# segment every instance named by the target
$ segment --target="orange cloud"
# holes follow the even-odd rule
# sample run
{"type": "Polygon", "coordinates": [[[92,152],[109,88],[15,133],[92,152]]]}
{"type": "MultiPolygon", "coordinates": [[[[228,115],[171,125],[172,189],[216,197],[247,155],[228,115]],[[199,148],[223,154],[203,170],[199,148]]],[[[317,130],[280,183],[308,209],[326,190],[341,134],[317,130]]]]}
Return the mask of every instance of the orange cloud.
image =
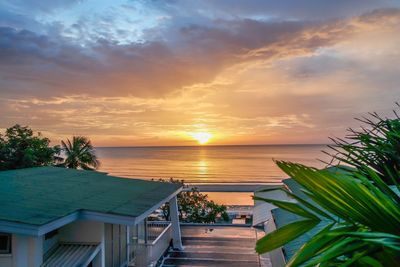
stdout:
{"type": "Polygon", "coordinates": [[[2,28],[0,55],[1,90],[0,109],[2,116],[0,127],[4,128],[15,123],[26,124],[49,135],[55,141],[76,134],[90,135],[96,145],[194,145],[196,141],[183,136],[188,133],[206,131],[214,134],[209,144],[302,143],[325,143],[328,135],[340,135],[352,122],[352,117],[371,110],[387,112],[398,95],[400,53],[399,48],[400,10],[390,9],[375,11],[355,18],[324,21],[283,21],[246,19],[213,21],[213,25],[187,25],[167,30],[175,40],[152,40],[142,43],[120,44],[102,40],[84,47],[66,42],[60,37],[43,36],[29,31],[2,28]]]}

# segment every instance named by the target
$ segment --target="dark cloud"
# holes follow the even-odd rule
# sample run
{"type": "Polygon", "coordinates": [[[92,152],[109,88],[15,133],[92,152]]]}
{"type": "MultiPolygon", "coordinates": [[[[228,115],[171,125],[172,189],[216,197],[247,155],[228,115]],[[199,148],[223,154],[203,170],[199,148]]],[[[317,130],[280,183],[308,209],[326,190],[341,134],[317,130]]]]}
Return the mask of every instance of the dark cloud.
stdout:
{"type": "MultiPolygon", "coordinates": [[[[344,128],[358,112],[385,107],[383,103],[394,102],[397,90],[400,40],[396,39],[400,23],[400,10],[395,8],[371,10],[375,7],[384,7],[391,2],[374,3],[370,1],[279,1],[140,1],[145,7],[155,9],[158,16],[147,25],[146,18],[121,19],[118,15],[120,9],[106,10],[104,14],[91,14],[63,21],[61,16],[50,19],[52,12],[73,6],[76,1],[55,1],[46,6],[47,0],[33,8],[33,1],[6,2],[12,9],[0,9],[0,110],[3,115],[0,127],[4,127],[17,121],[60,133],[70,129],[98,134],[113,134],[116,130],[123,135],[135,134],[145,136],[154,136],[154,132],[166,131],[166,135],[193,128],[198,124],[206,123],[211,129],[234,132],[237,128],[244,133],[258,130],[262,134],[284,127],[292,128],[292,137],[311,128],[315,129],[307,138],[315,137],[330,129],[344,128]],[[138,125],[137,132],[130,129],[130,125],[138,125]],[[355,40],[361,34],[365,39],[355,40]],[[28,7],[33,13],[27,16],[28,7]],[[138,23],[144,27],[134,28],[138,23]]],[[[124,11],[129,12],[141,12],[140,7],[127,6],[124,11]]]]}
{"type": "MultiPolygon", "coordinates": [[[[175,35],[175,40],[150,41],[142,43],[120,44],[102,39],[94,43],[82,45],[69,42],[64,37],[43,35],[25,30],[18,30],[8,27],[0,27],[0,63],[1,95],[16,95],[49,97],[74,94],[119,95],[148,96],[163,96],[171,92],[196,83],[209,82],[224,68],[251,60],[266,60],[313,52],[316,49],[334,44],[342,40],[363,25],[352,25],[353,21],[332,21],[320,24],[303,21],[270,22],[245,19],[244,20],[228,21],[221,20],[215,23],[213,27],[198,25],[191,25],[167,31],[175,35]]],[[[372,13],[355,20],[359,24],[373,25],[384,17],[398,18],[400,14],[399,10],[386,10],[372,13]]]]}

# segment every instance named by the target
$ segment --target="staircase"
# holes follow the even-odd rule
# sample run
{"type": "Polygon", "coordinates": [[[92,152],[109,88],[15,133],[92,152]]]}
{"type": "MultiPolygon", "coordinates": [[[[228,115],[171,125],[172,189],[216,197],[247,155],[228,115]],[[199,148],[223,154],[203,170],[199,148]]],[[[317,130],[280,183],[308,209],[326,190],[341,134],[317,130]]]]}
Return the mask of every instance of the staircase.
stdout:
{"type": "Polygon", "coordinates": [[[255,230],[250,228],[236,227],[219,227],[211,230],[204,227],[182,227],[182,239],[184,247],[184,251],[170,251],[164,260],[162,266],[167,267],[178,266],[182,267],[187,266],[198,266],[241,267],[260,267],[260,259],[254,250],[256,239],[255,230]]]}

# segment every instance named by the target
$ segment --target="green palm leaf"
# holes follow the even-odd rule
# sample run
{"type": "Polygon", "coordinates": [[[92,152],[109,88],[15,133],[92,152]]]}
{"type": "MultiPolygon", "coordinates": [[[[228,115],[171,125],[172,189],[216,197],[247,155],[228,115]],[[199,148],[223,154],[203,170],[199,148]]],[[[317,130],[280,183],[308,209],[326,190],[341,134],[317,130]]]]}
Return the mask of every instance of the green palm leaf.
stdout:
{"type": "Polygon", "coordinates": [[[97,158],[90,140],[85,137],[81,136],[73,136],[72,141],[67,138],[67,142],[62,141],[62,151],[65,153],[66,157],[63,165],[68,168],[72,168],[76,169],[78,168],[86,170],[92,170],[96,169],[101,165],[97,158]]]}
{"type": "Polygon", "coordinates": [[[304,166],[299,164],[277,161],[277,165],[301,187],[301,196],[283,189],[296,203],[273,200],[266,198],[254,198],[260,201],[265,201],[299,216],[300,220],[285,226],[267,235],[257,243],[258,251],[264,252],[272,250],[289,242],[315,227],[312,223],[319,221],[314,218],[320,218],[320,226],[325,225],[323,229],[313,235],[297,252],[288,262],[288,266],[383,266],[397,266],[400,260],[400,118],[395,111],[395,119],[381,118],[377,113],[370,113],[370,117],[359,119],[366,126],[358,130],[349,129],[349,135],[344,139],[331,139],[335,144],[329,146],[334,153],[325,153],[332,156],[333,160],[327,165],[332,166],[334,161],[351,166],[346,168],[338,167],[341,171],[321,170],[304,166]],[[302,225],[306,229],[299,229],[302,225]]]}
{"type": "Polygon", "coordinates": [[[396,253],[400,253],[400,214],[399,203],[393,195],[395,193],[390,187],[382,185],[376,186],[380,181],[374,184],[371,180],[360,174],[355,175],[311,168],[298,164],[277,161],[277,165],[290,176],[302,187],[302,191],[311,199],[313,203],[300,198],[288,191],[288,196],[293,196],[297,203],[266,198],[255,197],[256,200],[265,201],[295,214],[306,219],[289,224],[276,230],[258,241],[256,248],[257,252],[262,253],[278,248],[314,228],[322,219],[331,222],[324,229],[314,235],[293,257],[288,263],[288,266],[313,266],[319,264],[323,266],[328,263],[339,262],[344,265],[350,264],[355,265],[362,261],[371,261],[368,257],[376,258],[376,255],[388,254],[381,261],[386,259],[391,263],[396,257],[396,253]]]}
{"type": "Polygon", "coordinates": [[[262,253],[268,252],[280,247],[290,241],[300,236],[311,229],[315,227],[319,222],[319,220],[314,220],[308,219],[294,222],[282,227],[258,240],[256,246],[256,251],[261,254],[262,253]]]}

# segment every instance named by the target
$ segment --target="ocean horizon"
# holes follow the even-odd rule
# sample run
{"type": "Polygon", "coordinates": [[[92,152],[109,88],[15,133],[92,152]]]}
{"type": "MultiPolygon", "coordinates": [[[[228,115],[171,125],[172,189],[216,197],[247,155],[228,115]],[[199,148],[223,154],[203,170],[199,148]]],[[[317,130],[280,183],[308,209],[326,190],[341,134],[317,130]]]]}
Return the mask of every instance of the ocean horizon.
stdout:
{"type": "Polygon", "coordinates": [[[277,167],[273,160],[282,160],[300,163],[319,168],[326,166],[322,161],[326,161],[330,158],[321,151],[329,149],[326,144],[269,144],[267,145],[218,145],[196,146],[146,146],[124,147],[96,147],[96,152],[101,162],[99,170],[117,176],[150,180],[155,179],[168,179],[172,178],[184,181],[189,184],[218,183],[255,183],[259,184],[270,183],[278,183],[287,176],[277,167]]]}
{"type": "Polygon", "coordinates": [[[98,148],[154,148],[173,147],[197,147],[195,148],[202,147],[236,147],[257,146],[327,146],[331,144],[317,143],[292,143],[294,144],[288,143],[290,144],[220,144],[212,145],[214,144],[200,145],[144,145],[134,146],[136,145],[128,146],[96,146],[96,150],[98,148]]]}

